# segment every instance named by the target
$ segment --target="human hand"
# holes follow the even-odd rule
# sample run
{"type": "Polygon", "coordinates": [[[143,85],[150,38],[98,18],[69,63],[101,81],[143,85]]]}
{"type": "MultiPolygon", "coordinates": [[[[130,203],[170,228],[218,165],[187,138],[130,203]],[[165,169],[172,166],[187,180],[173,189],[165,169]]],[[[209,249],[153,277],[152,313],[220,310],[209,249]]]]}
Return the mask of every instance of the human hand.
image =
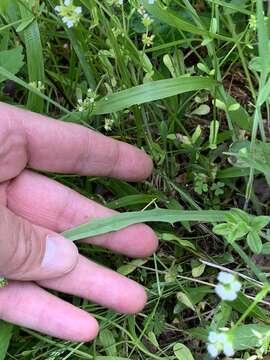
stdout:
{"type": "MultiPolygon", "coordinates": [[[[78,254],[74,243],[57,234],[85,222],[92,218],[111,216],[116,213],[88,199],[68,188],[46,177],[25,169],[26,166],[37,169],[61,173],[74,173],[84,175],[110,176],[131,181],[143,179],[150,175],[153,166],[150,158],[141,151],[130,145],[114,140],[75,124],[66,123],[54,120],[4,104],[0,102],[0,275],[9,279],[9,284],[0,290],[0,318],[50,335],[73,341],[89,341],[97,335],[98,325],[93,316],[45,291],[43,287],[82,297],[122,313],[136,313],[144,307],[146,300],[144,289],[137,283],[113,271],[99,265],[78,254]]],[[[131,226],[120,231],[85,240],[86,242],[99,245],[131,257],[146,257],[156,250],[158,243],[153,231],[147,225],[139,224],[131,226]]]]}

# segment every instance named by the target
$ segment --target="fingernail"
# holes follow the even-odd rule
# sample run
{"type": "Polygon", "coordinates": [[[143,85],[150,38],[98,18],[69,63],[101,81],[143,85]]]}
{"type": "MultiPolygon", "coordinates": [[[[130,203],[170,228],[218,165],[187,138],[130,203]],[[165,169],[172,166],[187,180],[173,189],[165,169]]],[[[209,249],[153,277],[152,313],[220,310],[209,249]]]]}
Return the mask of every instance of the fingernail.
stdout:
{"type": "Polygon", "coordinates": [[[42,269],[48,272],[48,276],[60,276],[72,270],[75,266],[78,260],[78,251],[76,246],[69,240],[63,237],[56,234],[49,234],[46,239],[45,251],[43,260],[41,265],[42,269]]]}

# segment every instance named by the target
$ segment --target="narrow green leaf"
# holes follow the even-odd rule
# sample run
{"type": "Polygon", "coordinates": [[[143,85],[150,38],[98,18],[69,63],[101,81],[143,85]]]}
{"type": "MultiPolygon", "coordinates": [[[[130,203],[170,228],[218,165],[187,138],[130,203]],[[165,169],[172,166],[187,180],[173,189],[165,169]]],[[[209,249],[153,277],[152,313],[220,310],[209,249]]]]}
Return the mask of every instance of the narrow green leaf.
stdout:
{"type": "Polygon", "coordinates": [[[64,232],[63,235],[73,241],[114,231],[116,231],[133,224],[147,222],[166,222],[172,224],[176,222],[186,221],[215,222],[224,221],[225,211],[216,211],[212,210],[206,211],[195,211],[175,210],[155,209],[153,210],[133,212],[129,212],[105,218],[97,218],[92,220],[88,223],[64,232]]]}
{"type": "Polygon", "coordinates": [[[7,352],[12,335],[13,327],[14,326],[10,324],[0,320],[0,360],[4,360],[6,357],[7,352]]]}
{"type": "Polygon", "coordinates": [[[143,0],[142,2],[147,11],[151,14],[156,18],[163,22],[168,24],[170,27],[174,27],[181,31],[186,31],[186,32],[204,36],[211,38],[215,38],[220,39],[227,41],[232,42],[231,38],[218,34],[204,30],[193,24],[181,18],[178,13],[171,10],[167,7],[162,7],[156,2],[152,5],[149,4],[148,0],[143,0]]]}
{"type": "Polygon", "coordinates": [[[214,79],[206,77],[192,77],[182,76],[177,78],[154,81],[127,89],[107,96],[96,102],[95,107],[92,113],[93,115],[97,115],[115,112],[128,108],[134,105],[138,105],[149,102],[162,99],[183,93],[203,89],[209,89],[218,84],[214,79]]]}
{"type": "MultiPolygon", "coordinates": [[[[37,20],[33,20],[21,33],[25,43],[27,57],[28,79],[29,83],[34,83],[38,84],[39,80],[43,85],[45,80],[44,69],[43,53],[40,35],[39,28],[37,20]]],[[[30,110],[39,112],[43,112],[43,106],[44,100],[40,97],[36,95],[32,92],[29,92],[27,106],[30,110]]],[[[32,7],[36,6],[35,0],[30,0],[25,4],[23,5],[19,3],[19,7],[22,19],[24,19],[32,13],[32,7]]]]}

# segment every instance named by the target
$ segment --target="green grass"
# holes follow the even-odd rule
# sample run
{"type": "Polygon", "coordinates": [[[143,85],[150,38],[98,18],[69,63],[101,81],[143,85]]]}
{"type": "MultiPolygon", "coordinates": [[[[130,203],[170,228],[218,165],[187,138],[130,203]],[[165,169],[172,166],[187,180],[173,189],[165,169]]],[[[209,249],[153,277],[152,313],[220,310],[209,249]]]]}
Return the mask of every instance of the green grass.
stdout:
{"type": "MultiPolygon", "coordinates": [[[[147,290],[149,298],[146,310],[135,316],[121,315],[81,299],[68,297],[69,301],[92,313],[101,322],[100,336],[90,344],[75,344],[53,339],[26,329],[13,328],[0,322],[0,359],[86,359],[109,360],[136,359],[209,359],[206,349],[208,332],[226,327],[233,330],[234,344],[239,359],[247,359],[257,354],[259,360],[268,353],[270,328],[267,271],[267,257],[270,253],[268,225],[268,207],[270,198],[267,194],[270,182],[269,113],[270,80],[269,43],[270,21],[265,18],[270,9],[263,9],[263,1],[179,0],[157,0],[153,6],[146,0],[141,1],[153,21],[145,27],[138,12],[139,2],[135,0],[124,1],[124,6],[116,5],[117,1],[75,0],[75,4],[84,8],[78,25],[67,29],[54,9],[58,2],[51,0],[39,1],[1,0],[0,5],[0,100],[67,121],[73,121],[143,148],[154,159],[155,169],[151,178],[140,184],[131,184],[111,179],[52,175],[59,181],[88,197],[114,209],[131,214],[120,215],[121,226],[148,220],[160,239],[160,248],[154,256],[144,260],[131,260],[94,247],[79,245],[82,253],[142,283],[147,290]],[[213,290],[218,271],[232,269],[242,281],[242,292],[234,302],[221,302],[213,290]],[[78,98],[87,99],[87,88],[94,90],[95,103],[78,112],[78,98]],[[153,42],[149,47],[142,41],[143,34],[154,35],[153,42]],[[103,129],[107,118],[114,120],[111,132],[103,129]],[[229,210],[233,208],[242,209],[253,217],[229,210]],[[263,346],[255,334],[263,336],[263,346]]],[[[112,230],[109,218],[106,223],[71,230],[78,240],[88,232],[112,230]]]]}

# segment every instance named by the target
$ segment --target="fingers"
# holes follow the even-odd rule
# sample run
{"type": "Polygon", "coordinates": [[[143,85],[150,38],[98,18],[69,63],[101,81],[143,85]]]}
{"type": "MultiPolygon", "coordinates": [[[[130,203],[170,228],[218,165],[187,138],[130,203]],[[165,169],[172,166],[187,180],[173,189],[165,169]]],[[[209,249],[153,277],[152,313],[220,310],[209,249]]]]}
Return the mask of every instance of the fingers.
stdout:
{"type": "Polygon", "coordinates": [[[6,321],[38,331],[56,337],[71,341],[78,341],[80,342],[89,341],[96,337],[98,330],[98,325],[96,320],[86,312],[77,308],[70,304],[48,293],[33,283],[24,282],[11,282],[5,287],[0,290],[0,318],[6,321]]]}
{"type": "Polygon", "coordinates": [[[84,175],[91,175],[110,176],[124,179],[132,181],[143,179],[149,176],[152,170],[152,161],[144,152],[132,146],[109,138],[99,133],[87,129],[81,126],[54,120],[34,113],[29,112],[1,103],[0,104],[1,132],[0,135],[0,182],[17,176],[27,163],[33,168],[55,172],[66,173],[76,173],[84,175]]]}
{"type": "Polygon", "coordinates": [[[73,243],[57,234],[38,226],[33,225],[26,220],[15,215],[5,207],[0,206],[0,275],[10,279],[25,280],[31,279],[32,280],[55,277],[59,276],[71,270],[76,265],[78,258],[78,254],[77,249],[73,243]]]}
{"type": "MultiPolygon", "coordinates": [[[[33,173],[29,171],[24,171],[19,177],[10,183],[7,193],[8,197],[7,203],[9,208],[17,214],[38,225],[51,229],[56,232],[61,232],[75,226],[79,225],[88,221],[92,218],[110,216],[117,213],[86,198],[72,190],[60,184],[41,175],[33,173]]],[[[145,257],[150,255],[156,250],[158,243],[156,236],[149,226],[138,224],[124,229],[120,231],[107,234],[86,240],[87,241],[110,249],[132,257],[145,257]]]]}
{"type": "Polygon", "coordinates": [[[118,311],[116,312],[132,314],[141,311],[145,305],[147,299],[143,287],[131,280],[111,270],[99,265],[80,256],[78,263],[74,269],[69,273],[57,279],[47,280],[39,282],[41,286],[88,299],[103,306],[118,311]]]}

